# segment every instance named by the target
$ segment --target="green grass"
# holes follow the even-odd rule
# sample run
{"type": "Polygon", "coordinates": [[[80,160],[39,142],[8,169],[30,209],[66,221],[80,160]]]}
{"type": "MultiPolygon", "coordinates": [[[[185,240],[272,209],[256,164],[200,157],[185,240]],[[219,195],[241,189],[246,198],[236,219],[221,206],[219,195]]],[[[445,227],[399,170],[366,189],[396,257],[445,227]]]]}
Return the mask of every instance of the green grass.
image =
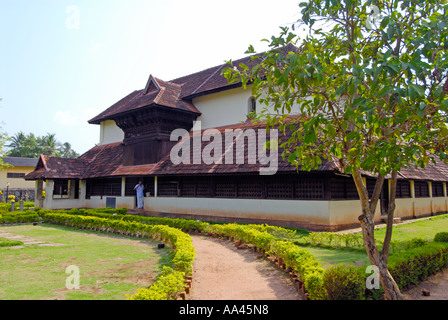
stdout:
{"type": "MultiPolygon", "coordinates": [[[[428,219],[416,221],[411,223],[400,225],[394,225],[393,228],[392,241],[407,241],[413,238],[421,238],[427,240],[432,240],[436,234],[440,232],[444,232],[448,231],[448,215],[438,215],[440,216],[435,216],[428,219]]],[[[385,234],[386,228],[379,228],[375,230],[375,238],[379,240],[383,240],[385,234]]]]}
{"type": "Polygon", "coordinates": [[[1,238],[0,236],[0,247],[7,247],[23,245],[23,242],[14,240],[7,239],[5,238],[1,238]]]}
{"type": "Polygon", "coordinates": [[[131,294],[141,287],[146,287],[153,283],[155,276],[160,272],[162,265],[170,263],[172,253],[170,249],[157,249],[157,243],[139,239],[111,235],[44,224],[39,226],[25,225],[0,227],[0,230],[19,235],[23,235],[39,240],[58,244],[62,246],[41,247],[36,245],[30,245],[20,249],[0,248],[0,299],[17,300],[59,299],[74,300],[124,300],[126,293],[131,294]],[[69,265],[77,265],[80,272],[80,290],[67,290],[66,285],[66,280],[70,275],[65,272],[69,265]]]}
{"type": "MultiPolygon", "coordinates": [[[[414,238],[421,238],[430,241],[432,241],[435,235],[440,232],[448,232],[448,215],[439,215],[428,219],[415,221],[407,224],[399,225],[394,225],[393,232],[392,241],[408,241],[414,238]]],[[[369,265],[370,263],[366,253],[363,249],[347,249],[343,248],[337,249],[319,246],[301,245],[300,246],[311,252],[316,259],[321,263],[323,268],[338,264],[350,264],[357,266],[369,265]]],[[[375,230],[375,239],[383,241],[384,239],[386,228],[379,228],[375,230]]]]}

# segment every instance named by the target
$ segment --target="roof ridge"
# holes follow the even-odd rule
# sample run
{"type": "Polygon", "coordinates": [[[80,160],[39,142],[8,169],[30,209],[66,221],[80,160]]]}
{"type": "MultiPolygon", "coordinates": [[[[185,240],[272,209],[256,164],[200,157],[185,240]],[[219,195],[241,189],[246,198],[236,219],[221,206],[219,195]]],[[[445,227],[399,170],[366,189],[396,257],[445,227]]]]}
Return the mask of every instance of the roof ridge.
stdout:
{"type": "Polygon", "coordinates": [[[195,93],[209,81],[212,77],[216,75],[216,73],[222,69],[225,64],[223,64],[219,66],[216,66],[217,69],[208,77],[207,76],[207,80],[206,78],[203,83],[198,86],[191,94],[193,94],[195,93]]]}

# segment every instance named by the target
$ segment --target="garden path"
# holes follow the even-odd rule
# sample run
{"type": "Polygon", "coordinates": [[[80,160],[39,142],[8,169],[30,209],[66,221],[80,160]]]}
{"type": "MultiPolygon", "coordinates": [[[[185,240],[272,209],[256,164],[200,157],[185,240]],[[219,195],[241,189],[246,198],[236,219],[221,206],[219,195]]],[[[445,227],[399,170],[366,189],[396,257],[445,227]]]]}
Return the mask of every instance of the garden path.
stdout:
{"type": "Polygon", "coordinates": [[[305,298],[297,290],[289,276],[272,264],[262,259],[257,259],[257,254],[251,251],[237,249],[232,242],[216,238],[212,238],[199,235],[192,235],[196,255],[193,267],[193,276],[191,292],[187,299],[192,300],[300,300],[305,298]]]}

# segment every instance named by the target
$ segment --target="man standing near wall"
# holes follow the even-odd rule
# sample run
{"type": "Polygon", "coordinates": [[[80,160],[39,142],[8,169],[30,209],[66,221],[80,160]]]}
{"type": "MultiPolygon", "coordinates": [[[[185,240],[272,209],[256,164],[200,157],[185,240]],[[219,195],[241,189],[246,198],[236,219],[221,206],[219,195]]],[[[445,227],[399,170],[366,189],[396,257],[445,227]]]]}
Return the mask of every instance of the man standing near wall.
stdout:
{"type": "Polygon", "coordinates": [[[142,183],[142,180],[139,180],[138,184],[134,187],[134,190],[136,190],[137,200],[137,208],[139,209],[143,209],[144,205],[144,187],[142,183]]]}

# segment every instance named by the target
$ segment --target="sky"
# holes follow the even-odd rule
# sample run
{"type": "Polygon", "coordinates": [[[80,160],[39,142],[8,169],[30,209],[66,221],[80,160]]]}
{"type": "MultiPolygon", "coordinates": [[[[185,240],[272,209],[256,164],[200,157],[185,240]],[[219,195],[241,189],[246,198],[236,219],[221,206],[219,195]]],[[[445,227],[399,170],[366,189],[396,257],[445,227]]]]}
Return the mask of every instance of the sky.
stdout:
{"type": "Polygon", "coordinates": [[[37,136],[54,133],[60,142],[69,142],[74,150],[81,154],[93,147],[99,142],[100,133],[98,125],[90,125],[87,121],[135,90],[143,89],[150,74],[167,81],[233,60],[244,57],[244,53],[251,43],[258,52],[266,50],[266,44],[260,40],[280,34],[280,26],[289,26],[300,18],[299,0],[229,0],[223,1],[207,0],[0,0],[0,125],[11,137],[20,131],[26,134],[33,133],[37,136]]]}

